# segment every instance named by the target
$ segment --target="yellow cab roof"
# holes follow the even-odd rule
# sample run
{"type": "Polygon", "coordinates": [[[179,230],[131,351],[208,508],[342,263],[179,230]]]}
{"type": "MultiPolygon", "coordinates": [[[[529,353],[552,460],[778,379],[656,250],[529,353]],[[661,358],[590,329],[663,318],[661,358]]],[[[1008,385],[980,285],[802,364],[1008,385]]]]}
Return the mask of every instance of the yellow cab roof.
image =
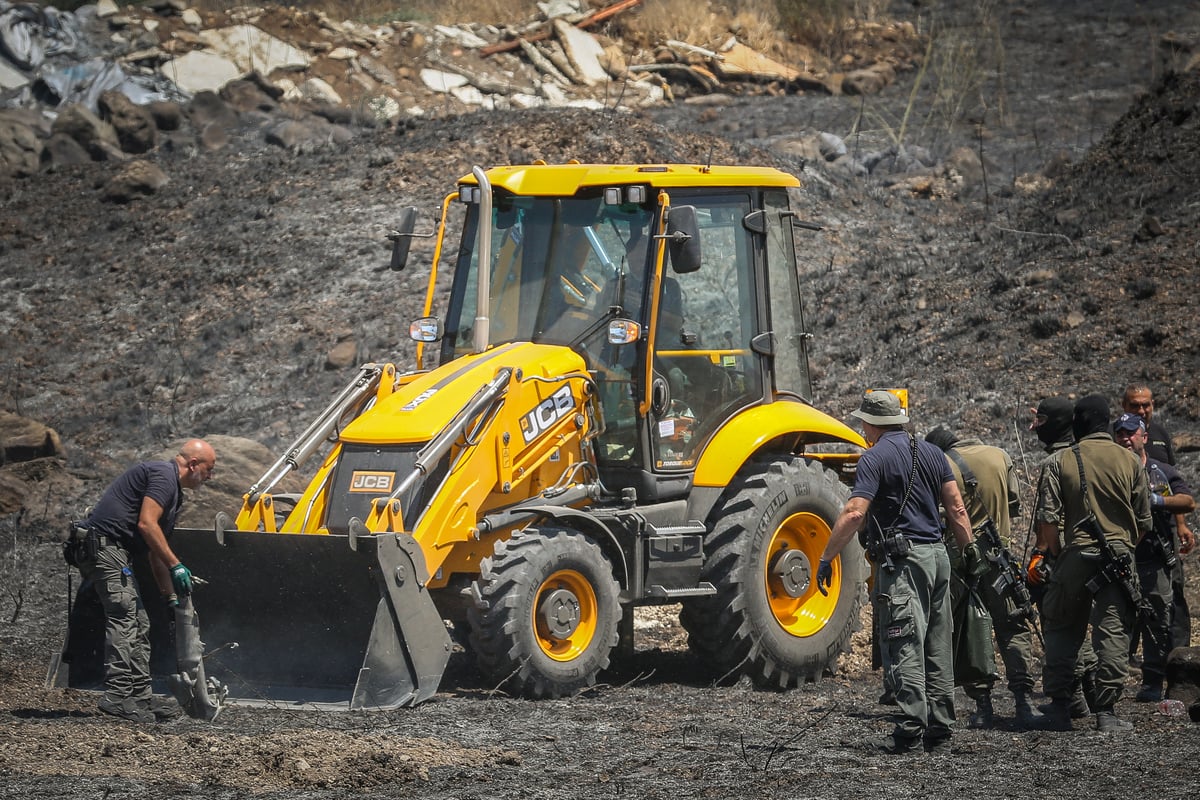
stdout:
{"type": "MultiPolygon", "coordinates": [[[[705,187],[797,187],[802,184],[795,176],[772,167],[668,164],[620,165],[571,163],[551,165],[539,164],[494,167],[484,172],[494,188],[503,188],[517,195],[571,196],[584,187],[647,184],[654,188],[705,187]]],[[[476,181],[473,175],[465,175],[458,183],[474,185],[476,181]]]]}

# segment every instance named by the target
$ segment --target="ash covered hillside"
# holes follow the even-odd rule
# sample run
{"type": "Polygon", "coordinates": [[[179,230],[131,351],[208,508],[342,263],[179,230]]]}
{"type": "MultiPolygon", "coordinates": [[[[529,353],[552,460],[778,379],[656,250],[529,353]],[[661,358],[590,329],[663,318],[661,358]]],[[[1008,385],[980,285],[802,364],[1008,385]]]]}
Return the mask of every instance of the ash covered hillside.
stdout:
{"type": "Polygon", "coordinates": [[[1025,407],[1046,394],[1101,392],[1116,400],[1127,381],[1144,380],[1155,388],[1160,416],[1189,450],[1200,444],[1200,320],[1194,310],[1200,267],[1200,172],[1193,155],[1200,151],[1200,70],[1167,75],[1148,89],[1077,164],[1051,162],[1041,174],[1025,177],[1012,200],[968,209],[944,236],[920,230],[906,258],[884,245],[840,274],[816,274],[821,300],[817,316],[827,392],[845,396],[864,381],[911,386],[922,422],[959,424],[1011,445],[1014,420],[1026,421],[1025,407]]]}

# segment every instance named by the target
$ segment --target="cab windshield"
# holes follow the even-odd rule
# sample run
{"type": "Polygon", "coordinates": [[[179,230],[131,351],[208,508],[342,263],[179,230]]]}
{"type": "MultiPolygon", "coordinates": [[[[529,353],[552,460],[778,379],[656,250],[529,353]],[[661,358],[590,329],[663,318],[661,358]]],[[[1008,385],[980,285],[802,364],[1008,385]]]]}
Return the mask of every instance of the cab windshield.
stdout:
{"type": "MultiPolygon", "coordinates": [[[[490,276],[491,290],[489,346],[518,341],[576,346],[606,332],[606,322],[615,315],[640,319],[647,247],[650,242],[651,209],[638,205],[609,206],[601,196],[564,198],[514,197],[497,192],[493,202],[493,231],[490,276]]],[[[471,351],[477,306],[478,272],[477,230],[479,205],[471,208],[455,273],[466,278],[454,287],[445,341],[451,357],[471,351]]]]}

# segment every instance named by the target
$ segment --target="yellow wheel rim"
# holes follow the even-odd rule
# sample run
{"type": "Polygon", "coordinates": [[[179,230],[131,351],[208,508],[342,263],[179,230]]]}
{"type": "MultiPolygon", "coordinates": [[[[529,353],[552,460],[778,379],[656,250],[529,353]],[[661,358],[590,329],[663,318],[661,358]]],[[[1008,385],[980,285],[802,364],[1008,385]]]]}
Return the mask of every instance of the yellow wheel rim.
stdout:
{"type": "Polygon", "coordinates": [[[596,636],[598,603],[594,588],[584,574],[568,569],[555,572],[546,579],[539,588],[536,604],[532,611],[535,634],[539,648],[547,656],[557,661],[567,662],[579,657],[587,650],[596,636]]]}
{"type": "Polygon", "coordinates": [[[832,531],[823,517],[809,512],[801,512],[787,518],[773,535],[764,564],[766,590],[772,614],[780,626],[791,635],[799,637],[811,636],[824,629],[833,616],[841,589],[842,580],[841,557],[833,560],[833,580],[826,596],[817,590],[816,571],[820,557],[832,531]]]}

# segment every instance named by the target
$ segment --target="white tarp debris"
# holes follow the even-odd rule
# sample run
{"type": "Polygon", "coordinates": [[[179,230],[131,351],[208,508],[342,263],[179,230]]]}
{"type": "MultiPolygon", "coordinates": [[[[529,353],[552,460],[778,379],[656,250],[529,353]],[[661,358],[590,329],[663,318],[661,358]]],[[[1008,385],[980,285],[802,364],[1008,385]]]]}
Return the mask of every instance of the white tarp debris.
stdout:
{"type": "Polygon", "coordinates": [[[0,0],[0,54],[21,70],[35,70],[41,65],[46,57],[74,51],[79,35],[74,16],[51,7],[42,7],[32,4],[22,4],[14,5],[0,0]]]}

